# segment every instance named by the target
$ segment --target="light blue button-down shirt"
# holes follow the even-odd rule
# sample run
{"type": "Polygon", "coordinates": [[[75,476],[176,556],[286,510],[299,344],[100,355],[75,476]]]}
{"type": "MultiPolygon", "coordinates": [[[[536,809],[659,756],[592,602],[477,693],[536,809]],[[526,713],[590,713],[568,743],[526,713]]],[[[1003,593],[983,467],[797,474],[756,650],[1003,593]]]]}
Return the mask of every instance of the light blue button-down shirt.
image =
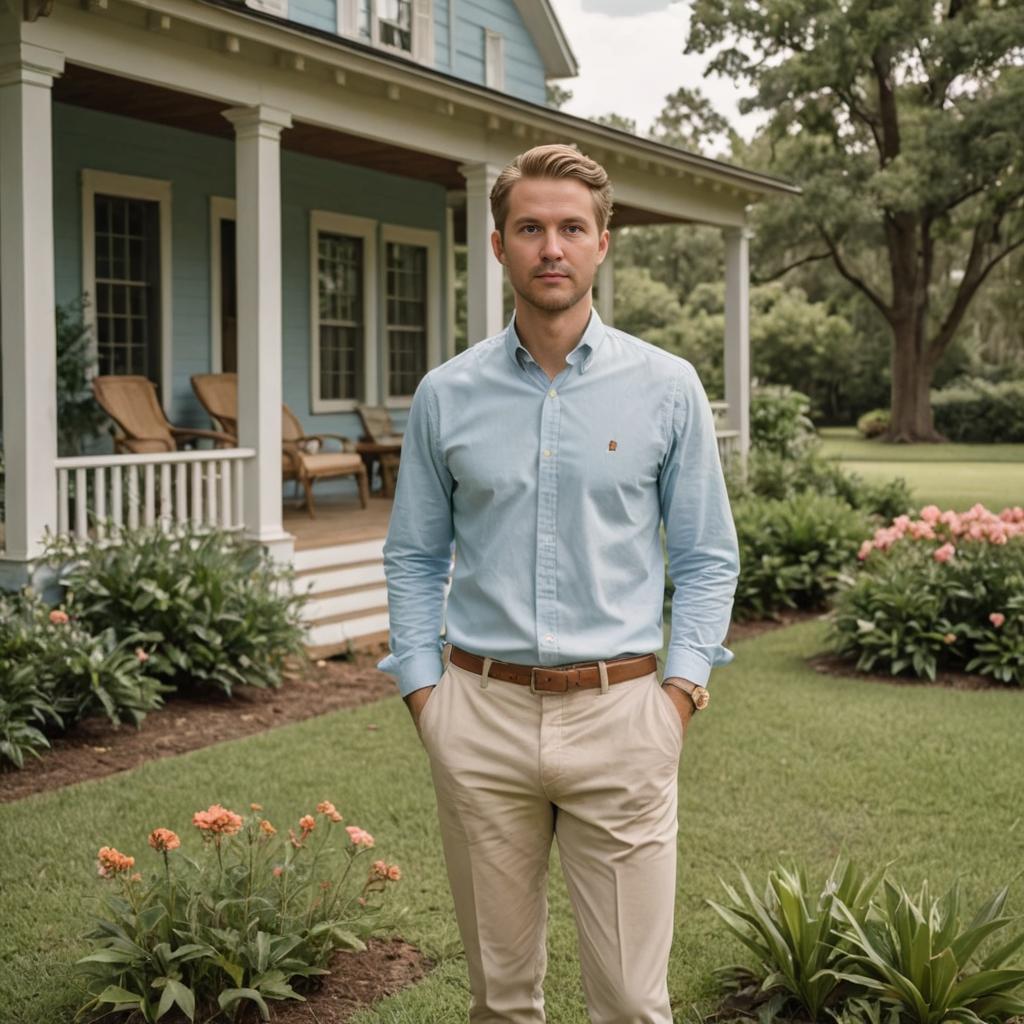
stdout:
{"type": "Polygon", "coordinates": [[[416,390],[404,438],[401,465],[384,553],[392,648],[402,696],[438,681],[442,673],[440,639],[452,541],[455,545],[454,575],[447,603],[446,640],[466,650],[504,662],[551,666],[659,651],[663,643],[664,568],[659,526],[664,521],[670,575],[675,585],[671,636],[664,673],[706,684],[712,667],[733,659],[723,646],[738,572],[737,542],[717,450],[712,411],[696,373],[689,362],[603,324],[595,310],[579,343],[566,358],[567,366],[551,381],[518,339],[514,319],[503,333],[479,343],[428,373],[416,390]]]}

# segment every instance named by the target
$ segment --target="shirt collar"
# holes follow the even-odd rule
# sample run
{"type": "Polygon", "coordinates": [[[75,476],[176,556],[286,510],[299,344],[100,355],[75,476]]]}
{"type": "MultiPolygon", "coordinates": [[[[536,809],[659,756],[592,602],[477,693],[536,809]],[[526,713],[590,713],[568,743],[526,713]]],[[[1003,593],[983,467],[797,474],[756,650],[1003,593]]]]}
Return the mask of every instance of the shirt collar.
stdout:
{"type": "MultiPolygon", "coordinates": [[[[566,356],[566,363],[573,367],[579,362],[580,373],[586,372],[592,363],[604,338],[605,329],[596,309],[592,307],[588,323],[579,342],[566,356]]],[[[506,329],[505,346],[509,356],[521,367],[535,361],[526,348],[522,345],[515,327],[515,316],[514,312],[506,329]]]]}

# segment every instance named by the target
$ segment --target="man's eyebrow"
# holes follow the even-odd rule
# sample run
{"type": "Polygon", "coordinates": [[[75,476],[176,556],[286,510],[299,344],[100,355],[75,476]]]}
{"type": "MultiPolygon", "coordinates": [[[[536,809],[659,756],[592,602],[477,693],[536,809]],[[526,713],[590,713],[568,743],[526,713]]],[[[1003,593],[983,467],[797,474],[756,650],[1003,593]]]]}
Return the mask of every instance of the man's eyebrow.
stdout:
{"type": "MultiPolygon", "coordinates": [[[[522,215],[512,220],[512,226],[518,226],[531,223],[538,223],[544,219],[542,217],[529,215],[522,215]]],[[[573,215],[561,219],[558,223],[563,226],[569,224],[586,224],[586,217],[573,215]]]]}

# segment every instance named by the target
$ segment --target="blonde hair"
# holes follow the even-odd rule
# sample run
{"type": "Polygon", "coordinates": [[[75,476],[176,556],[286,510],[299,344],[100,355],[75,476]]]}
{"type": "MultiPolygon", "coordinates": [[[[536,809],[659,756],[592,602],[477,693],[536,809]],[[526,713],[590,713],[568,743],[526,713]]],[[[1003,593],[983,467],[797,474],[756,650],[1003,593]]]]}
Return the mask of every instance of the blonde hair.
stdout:
{"type": "Polygon", "coordinates": [[[508,198],[512,187],[522,178],[547,178],[552,179],[577,178],[590,189],[599,233],[605,230],[612,214],[612,187],[607,173],[601,165],[572,146],[563,144],[548,144],[535,147],[517,156],[500,174],[490,192],[491,211],[497,231],[503,236],[508,210],[508,198]]]}

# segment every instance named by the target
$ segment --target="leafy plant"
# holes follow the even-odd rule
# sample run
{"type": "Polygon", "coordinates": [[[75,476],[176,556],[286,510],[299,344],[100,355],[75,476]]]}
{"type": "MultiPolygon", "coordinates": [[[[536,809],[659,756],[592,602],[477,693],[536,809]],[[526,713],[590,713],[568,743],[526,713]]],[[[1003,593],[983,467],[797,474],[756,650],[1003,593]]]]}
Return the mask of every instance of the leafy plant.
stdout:
{"type": "Polygon", "coordinates": [[[973,1024],[1024,1014],[1024,970],[1005,969],[1004,963],[1024,945],[1024,931],[982,956],[977,952],[984,941],[1016,920],[1003,914],[1008,889],[1002,889],[980,908],[966,928],[960,917],[960,890],[957,882],[940,898],[931,896],[926,880],[916,898],[886,879],[884,883],[884,902],[865,918],[839,901],[835,909],[842,922],[837,932],[849,951],[840,972],[847,980],[862,987],[884,1003],[898,1008],[901,1018],[924,1024],[954,1021],[973,1024]]]}
{"type": "Polygon", "coordinates": [[[290,575],[257,546],[223,531],[199,532],[188,526],[174,535],[155,528],[121,532],[117,544],[74,546],[72,541],[56,540],[48,547],[47,559],[61,567],[61,581],[67,589],[67,607],[95,632],[111,629],[119,638],[145,628],[150,638],[148,671],[179,689],[209,687],[230,694],[237,685],[279,686],[286,658],[304,656],[301,597],[291,592],[290,575]]]}
{"type": "Polygon", "coordinates": [[[115,725],[127,719],[138,726],[147,712],[161,706],[164,687],[144,667],[148,658],[141,645],[150,637],[137,631],[119,639],[110,628],[95,635],[61,609],[51,609],[37,596],[28,590],[16,595],[0,595],[0,756],[20,769],[26,755],[38,755],[39,750],[49,746],[48,732],[59,731],[90,715],[103,712],[115,725]]]}
{"type": "Polygon", "coordinates": [[[778,386],[762,386],[752,392],[750,408],[750,439],[752,448],[773,453],[791,459],[805,451],[817,441],[816,431],[809,417],[810,401],[807,396],[784,385],[778,386]]]}
{"type": "Polygon", "coordinates": [[[331,802],[323,801],[282,838],[256,803],[246,818],[216,804],[191,819],[204,838],[202,853],[194,859],[178,852],[182,839],[168,828],[153,829],[147,843],[162,859],[162,865],[146,878],[134,869],[136,859],[107,846],[99,849],[98,873],[118,890],[105,898],[105,913],[88,936],[93,950],[79,961],[89,998],[76,1016],[94,1019],[114,1011],[133,1011],[145,1022],[156,1022],[175,1008],[189,1020],[239,1019],[246,1007],[257,1009],[262,1020],[269,1020],[268,1000],[302,1000],[310,979],[328,973],[326,965],[334,951],[365,949],[364,939],[394,923],[385,917],[384,891],[401,878],[400,868],[381,859],[362,869],[375,839],[360,827],[335,828],[343,819],[331,802]]]}
{"type": "Polygon", "coordinates": [[[797,866],[776,868],[769,873],[763,897],[758,896],[746,875],[741,872],[742,893],[723,881],[729,904],[706,900],[733,933],[757,958],[753,967],[735,965],[718,969],[719,981],[730,991],[752,990],[755,1004],[775,999],[776,1012],[794,1003],[815,1021],[825,1008],[837,1002],[844,979],[837,969],[843,955],[837,947],[839,936],[835,908],[840,903],[855,920],[862,920],[867,914],[869,903],[885,871],[884,866],[867,877],[850,862],[843,867],[838,859],[823,887],[817,891],[810,886],[804,870],[797,866]]]}
{"type": "Polygon", "coordinates": [[[738,618],[763,617],[785,608],[819,608],[838,587],[841,576],[855,558],[859,542],[867,527],[867,517],[838,498],[805,494],[780,500],[745,498],[732,502],[740,552],[740,573],[733,611],[738,618]]]}
{"type": "Polygon", "coordinates": [[[888,430],[890,421],[890,414],[888,409],[873,409],[862,414],[857,420],[856,426],[859,433],[866,438],[879,437],[888,430]]]}
{"type": "Polygon", "coordinates": [[[96,362],[90,352],[90,329],[85,323],[83,313],[88,301],[86,296],[78,299],[56,307],[57,383],[57,415],[59,452],[63,455],[71,455],[80,453],[82,439],[97,435],[106,420],[106,416],[96,402],[88,385],[88,372],[96,362]]]}

